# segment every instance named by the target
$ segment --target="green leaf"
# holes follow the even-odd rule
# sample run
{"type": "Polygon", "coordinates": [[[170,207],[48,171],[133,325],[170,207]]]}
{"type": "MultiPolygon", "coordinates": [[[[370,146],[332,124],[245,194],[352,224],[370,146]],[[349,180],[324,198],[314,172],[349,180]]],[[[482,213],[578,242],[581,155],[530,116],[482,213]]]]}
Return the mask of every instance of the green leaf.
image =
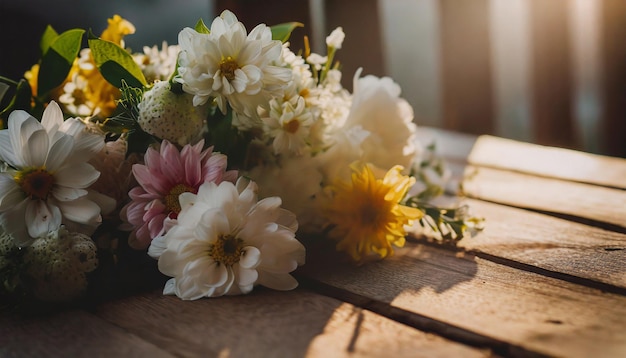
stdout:
{"type": "Polygon", "coordinates": [[[135,62],[132,57],[125,49],[114,43],[96,38],[90,37],[88,41],[95,62],[101,73],[106,80],[113,85],[120,88],[123,80],[127,82],[129,86],[139,88],[145,86],[147,83],[143,74],[140,68],[135,62]]]}
{"type": "Polygon", "coordinates": [[[209,34],[210,32],[209,28],[207,27],[202,19],[199,19],[197,23],[195,25],[195,30],[199,33],[205,34],[209,34]]]}
{"type": "Polygon", "coordinates": [[[290,22],[271,26],[272,38],[274,40],[279,40],[285,43],[289,38],[292,32],[295,28],[305,26],[301,23],[297,22],[290,22]]]}
{"type": "Polygon", "coordinates": [[[38,78],[37,91],[37,96],[41,97],[46,94],[59,85],[65,80],[80,50],[82,38],[85,30],[77,29],[73,29],[65,32],[53,39],[50,43],[48,48],[41,61],[38,78]]]}
{"type": "Polygon", "coordinates": [[[14,96],[6,107],[0,111],[0,118],[8,118],[8,115],[14,110],[19,110],[17,109],[25,110],[31,112],[31,88],[27,80],[23,79],[17,84],[14,96]]]}
{"type": "Polygon", "coordinates": [[[48,50],[52,43],[59,35],[50,25],[48,25],[45,30],[41,38],[40,43],[40,48],[42,56],[46,54],[48,50]]]}

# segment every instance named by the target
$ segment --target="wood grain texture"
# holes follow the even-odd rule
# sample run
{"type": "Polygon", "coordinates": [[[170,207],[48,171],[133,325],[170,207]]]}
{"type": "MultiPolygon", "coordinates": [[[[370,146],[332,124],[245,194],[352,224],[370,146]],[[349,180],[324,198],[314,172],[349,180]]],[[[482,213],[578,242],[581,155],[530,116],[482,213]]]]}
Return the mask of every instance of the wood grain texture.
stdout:
{"type": "Polygon", "coordinates": [[[0,315],[0,356],[5,357],[166,357],[173,357],[169,353],[134,335],[84,311],[75,310],[61,312],[47,316],[27,317],[11,315],[5,312],[0,315]]]}
{"type": "MultiPolygon", "coordinates": [[[[489,166],[532,174],[618,188],[626,189],[626,160],[619,158],[598,155],[564,149],[519,142],[491,136],[480,136],[476,141],[467,157],[469,162],[476,165],[489,166]]],[[[442,146],[446,146],[446,142],[442,142],[442,146]]],[[[456,145],[452,147],[460,147],[456,145]]]]}
{"type": "Polygon", "coordinates": [[[465,238],[459,242],[459,247],[515,261],[547,270],[605,283],[626,289],[626,235],[528,211],[475,200],[466,200],[474,213],[487,218],[485,229],[474,237],[465,238]]]}
{"type": "Polygon", "coordinates": [[[260,289],[249,295],[184,302],[174,296],[162,296],[158,291],[104,304],[96,311],[97,315],[148,341],[167,350],[176,356],[281,357],[301,357],[384,356],[465,356],[474,357],[487,356],[489,352],[474,349],[427,334],[349,304],[302,289],[288,292],[278,292],[260,289]]]}
{"type": "Polygon", "coordinates": [[[515,346],[526,350],[524,354],[576,357],[603,356],[623,356],[626,352],[626,337],[623,333],[626,328],[626,297],[515,269],[467,254],[461,257],[453,252],[432,247],[408,243],[405,248],[397,251],[395,256],[384,261],[359,267],[347,264],[318,261],[318,265],[305,265],[303,275],[361,297],[361,302],[366,308],[377,305],[377,312],[403,310],[405,322],[413,322],[413,316],[424,316],[489,337],[496,341],[512,345],[508,351],[497,352],[506,355],[514,354],[515,346]]]}
{"type": "Polygon", "coordinates": [[[626,159],[593,154],[561,148],[551,147],[528,143],[487,135],[478,136],[458,133],[450,131],[428,127],[418,127],[417,140],[422,143],[436,142],[438,155],[451,161],[462,163],[467,162],[473,165],[490,167],[536,175],[622,189],[626,189],[626,159]]]}
{"type": "MultiPolygon", "coordinates": [[[[508,205],[559,214],[591,220],[599,225],[603,223],[608,223],[607,227],[613,226],[621,228],[620,232],[626,232],[626,191],[622,190],[548,178],[483,167],[469,166],[465,168],[466,178],[463,183],[463,192],[470,197],[508,205]]],[[[454,172],[458,172],[457,168],[454,172]]]]}

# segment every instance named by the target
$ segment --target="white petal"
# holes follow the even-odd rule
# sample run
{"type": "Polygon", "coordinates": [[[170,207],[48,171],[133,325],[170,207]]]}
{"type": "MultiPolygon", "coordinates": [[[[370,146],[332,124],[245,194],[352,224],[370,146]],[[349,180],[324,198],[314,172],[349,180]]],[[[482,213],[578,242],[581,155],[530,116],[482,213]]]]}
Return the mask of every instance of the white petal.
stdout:
{"type": "Polygon", "coordinates": [[[166,295],[175,295],[176,293],[176,282],[175,278],[170,278],[166,283],[163,290],[163,294],[166,295]]]}
{"type": "Polygon", "coordinates": [[[59,106],[55,101],[51,101],[46,108],[43,113],[41,124],[52,137],[54,134],[63,123],[64,121],[62,112],[59,106]]]}
{"type": "Polygon", "coordinates": [[[0,211],[4,211],[9,209],[13,206],[25,199],[25,196],[17,184],[13,179],[11,175],[7,173],[0,173],[0,211]]]}
{"type": "Polygon", "coordinates": [[[292,290],[298,286],[298,282],[291,275],[287,274],[277,274],[260,271],[259,276],[257,283],[266,287],[277,290],[292,290]]]}
{"type": "Polygon", "coordinates": [[[52,145],[49,151],[48,156],[46,160],[46,168],[50,170],[54,170],[60,167],[67,159],[69,155],[74,147],[74,141],[73,137],[66,135],[61,135],[52,145]]]}
{"type": "Polygon", "coordinates": [[[101,174],[91,165],[86,163],[79,163],[69,167],[65,166],[54,174],[57,186],[58,185],[75,188],[84,188],[88,187],[96,181],[101,174]]]}
{"type": "Polygon", "coordinates": [[[45,163],[48,152],[49,146],[49,140],[48,135],[44,129],[40,129],[32,133],[32,135],[27,139],[26,145],[23,149],[22,155],[24,159],[24,162],[30,166],[37,167],[42,167],[45,163]]]}
{"type": "Polygon", "coordinates": [[[87,194],[87,190],[82,189],[72,188],[57,185],[53,187],[51,194],[58,200],[61,201],[68,201],[75,200],[87,194]]]}
{"type": "Polygon", "coordinates": [[[32,200],[26,205],[25,220],[29,235],[34,238],[39,238],[45,236],[51,231],[57,230],[61,224],[61,213],[58,207],[54,205],[48,205],[45,201],[39,200],[32,200]]]}
{"type": "Polygon", "coordinates": [[[239,264],[243,268],[248,269],[256,267],[260,261],[261,257],[261,253],[257,247],[249,246],[244,248],[239,264]]]}
{"type": "Polygon", "coordinates": [[[114,211],[117,205],[117,201],[109,196],[105,195],[93,190],[88,189],[87,192],[87,198],[95,203],[99,206],[102,215],[108,215],[114,211]]]}
{"type": "Polygon", "coordinates": [[[237,278],[236,276],[238,286],[242,287],[243,286],[249,286],[254,284],[257,280],[259,276],[257,270],[244,268],[240,265],[237,265],[237,278]]]}
{"type": "Polygon", "coordinates": [[[85,197],[80,198],[72,201],[63,202],[59,202],[59,207],[64,217],[70,220],[81,224],[94,225],[101,221],[99,206],[85,197]]]}

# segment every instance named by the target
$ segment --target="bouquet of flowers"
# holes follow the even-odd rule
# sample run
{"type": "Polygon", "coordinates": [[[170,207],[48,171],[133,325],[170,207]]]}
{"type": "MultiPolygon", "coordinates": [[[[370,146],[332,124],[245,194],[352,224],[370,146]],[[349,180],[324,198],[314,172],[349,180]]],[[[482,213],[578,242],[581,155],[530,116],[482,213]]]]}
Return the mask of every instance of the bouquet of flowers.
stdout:
{"type": "Polygon", "coordinates": [[[80,49],[85,30],[75,29],[59,34],[49,26],[41,39],[41,60],[18,81],[0,77],[0,116],[4,129],[0,131],[0,275],[2,296],[23,295],[46,301],[69,301],[80,297],[95,280],[104,260],[118,266],[139,256],[124,254],[125,249],[148,258],[167,279],[163,292],[187,299],[249,293],[256,284],[279,290],[291,290],[298,285],[291,273],[306,261],[303,237],[336,242],[334,247],[359,264],[393,255],[394,247],[403,247],[409,228],[423,226],[445,240],[457,240],[481,222],[462,208],[440,208],[428,202],[445,190],[446,169],[431,147],[416,142],[412,108],[400,95],[400,87],[389,78],[363,76],[360,69],[353,77],[353,94],[342,87],[340,65],[334,58],[345,37],[340,27],[326,37],[327,55],[311,53],[306,40],[305,48],[293,53],[288,40],[297,22],[269,27],[261,23],[249,32],[233,13],[225,11],[207,27],[203,21],[179,32],[178,45],[146,46],[141,54],[125,47],[123,37],[136,31],[131,23],[116,15],[109,20],[108,28],[98,37],[89,32],[87,48],[80,49]]]}

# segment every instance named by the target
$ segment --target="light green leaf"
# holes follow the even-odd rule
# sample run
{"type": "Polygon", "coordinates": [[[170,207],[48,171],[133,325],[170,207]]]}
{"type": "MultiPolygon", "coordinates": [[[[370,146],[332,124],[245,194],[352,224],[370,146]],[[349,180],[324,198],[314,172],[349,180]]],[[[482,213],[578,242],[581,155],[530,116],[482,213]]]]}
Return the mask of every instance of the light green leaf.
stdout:
{"type": "Polygon", "coordinates": [[[120,88],[123,80],[125,80],[129,86],[140,88],[147,84],[146,80],[140,68],[135,62],[132,57],[125,49],[114,43],[96,38],[89,38],[88,42],[95,62],[101,73],[106,80],[113,85],[120,88]]]}
{"type": "Polygon", "coordinates": [[[199,19],[197,23],[195,25],[195,29],[198,33],[209,34],[210,32],[209,28],[207,27],[202,19],[199,19]]]}
{"type": "Polygon", "coordinates": [[[274,40],[279,40],[282,42],[286,42],[289,38],[292,32],[295,28],[305,26],[301,23],[297,22],[290,22],[271,26],[272,38],[274,40]]]}
{"type": "MultiPolygon", "coordinates": [[[[49,44],[48,48],[42,58],[38,77],[37,94],[39,98],[61,84],[67,76],[80,50],[82,38],[84,30],[80,29],[72,29],[61,34],[52,40],[49,44]]],[[[45,31],[49,33],[43,36],[51,37],[52,33],[45,31]]]]}
{"type": "Polygon", "coordinates": [[[52,27],[53,26],[48,25],[45,30],[41,38],[40,43],[40,48],[42,56],[46,54],[48,50],[52,43],[59,35],[52,27]]]}

